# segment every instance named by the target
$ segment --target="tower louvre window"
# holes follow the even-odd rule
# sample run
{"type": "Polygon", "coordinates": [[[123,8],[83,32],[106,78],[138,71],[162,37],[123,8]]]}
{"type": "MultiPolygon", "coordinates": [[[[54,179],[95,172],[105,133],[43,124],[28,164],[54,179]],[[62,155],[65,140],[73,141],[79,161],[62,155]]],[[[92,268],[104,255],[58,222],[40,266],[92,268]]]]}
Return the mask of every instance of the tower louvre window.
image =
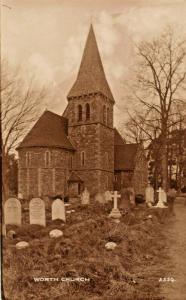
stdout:
{"type": "Polygon", "coordinates": [[[81,165],[84,166],[85,164],[85,152],[83,150],[81,153],[81,165]]]}
{"type": "Polygon", "coordinates": [[[86,107],[86,120],[90,120],[90,106],[87,102],[86,107]]]}
{"type": "Polygon", "coordinates": [[[82,106],[80,105],[78,105],[78,121],[82,121],[82,106]]]}
{"type": "Polygon", "coordinates": [[[45,154],[45,167],[49,167],[51,162],[51,153],[48,151],[46,151],[45,154]]]}

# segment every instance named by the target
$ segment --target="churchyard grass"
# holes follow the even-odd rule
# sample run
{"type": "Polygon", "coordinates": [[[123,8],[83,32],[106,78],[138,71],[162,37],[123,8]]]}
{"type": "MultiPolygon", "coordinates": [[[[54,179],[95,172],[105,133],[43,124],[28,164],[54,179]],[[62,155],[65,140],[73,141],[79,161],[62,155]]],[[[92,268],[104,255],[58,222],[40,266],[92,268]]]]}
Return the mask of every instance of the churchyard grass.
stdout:
{"type": "MultiPolygon", "coordinates": [[[[121,217],[119,225],[115,223],[107,216],[111,210],[111,203],[105,205],[97,204],[86,207],[79,205],[72,205],[75,212],[67,215],[67,223],[59,220],[52,221],[50,207],[46,209],[47,227],[37,225],[7,226],[7,230],[12,229],[16,232],[16,237],[12,239],[5,238],[3,245],[3,285],[6,300],[48,300],[78,300],[95,299],[106,300],[110,299],[141,300],[163,300],[159,295],[159,278],[165,275],[161,265],[161,259],[165,260],[163,233],[161,229],[162,223],[167,222],[168,214],[157,209],[150,213],[153,219],[145,220],[149,213],[146,208],[138,209],[127,215],[121,217]],[[79,277],[90,278],[90,282],[63,282],[59,281],[35,282],[33,278],[44,278],[75,278],[79,277]],[[62,230],[64,236],[54,239],[49,238],[49,232],[55,228],[62,230]],[[17,250],[14,245],[21,240],[29,242],[30,246],[22,250],[17,250]],[[117,247],[112,251],[105,249],[105,243],[110,241],[117,242],[117,247]]],[[[28,223],[28,211],[23,208],[23,221],[28,223]]]]}

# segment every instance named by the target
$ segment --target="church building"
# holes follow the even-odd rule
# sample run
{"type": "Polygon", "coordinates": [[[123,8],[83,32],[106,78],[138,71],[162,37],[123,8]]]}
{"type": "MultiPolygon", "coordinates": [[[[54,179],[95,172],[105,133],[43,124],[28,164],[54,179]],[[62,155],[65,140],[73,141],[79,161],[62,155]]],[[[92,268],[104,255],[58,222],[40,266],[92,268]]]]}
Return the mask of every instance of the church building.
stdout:
{"type": "Polygon", "coordinates": [[[92,25],[91,25],[77,77],[67,96],[68,104],[62,116],[46,110],[42,115],[17,148],[19,156],[19,192],[26,198],[47,196],[52,197],[59,195],[75,197],[81,194],[82,190],[86,187],[92,196],[99,192],[104,192],[107,190],[113,190],[115,178],[115,162],[117,154],[115,151],[118,141],[125,147],[125,142],[117,130],[113,128],[113,115],[114,99],[105,75],[96,40],[92,25]]]}

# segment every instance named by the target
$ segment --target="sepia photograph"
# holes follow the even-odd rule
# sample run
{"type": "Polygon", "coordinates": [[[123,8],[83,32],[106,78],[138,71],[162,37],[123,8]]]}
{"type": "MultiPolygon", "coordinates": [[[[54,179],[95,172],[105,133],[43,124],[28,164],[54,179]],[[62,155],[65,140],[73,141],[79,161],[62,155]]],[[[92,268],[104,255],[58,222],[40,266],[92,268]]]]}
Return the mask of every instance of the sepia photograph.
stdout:
{"type": "Polygon", "coordinates": [[[1,209],[1,300],[186,300],[186,0],[0,0],[1,17],[0,40],[1,50],[0,119],[1,153],[0,157],[2,194],[1,209]]]}

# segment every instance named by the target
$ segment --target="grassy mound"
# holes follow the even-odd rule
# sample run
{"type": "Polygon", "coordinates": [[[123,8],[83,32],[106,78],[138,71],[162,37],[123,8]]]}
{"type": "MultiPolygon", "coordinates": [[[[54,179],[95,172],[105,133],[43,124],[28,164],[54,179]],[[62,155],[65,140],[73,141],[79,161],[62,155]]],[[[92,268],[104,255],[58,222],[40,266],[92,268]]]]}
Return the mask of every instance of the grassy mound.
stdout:
{"type": "Polygon", "coordinates": [[[133,211],[122,217],[118,225],[108,217],[111,207],[97,204],[86,207],[78,205],[72,205],[75,212],[67,215],[67,221],[65,224],[58,220],[54,222],[50,220],[50,216],[48,215],[47,227],[26,224],[20,227],[9,227],[17,233],[15,239],[5,239],[3,245],[3,283],[5,299],[10,300],[33,300],[31,299],[44,300],[50,299],[59,300],[113,299],[138,300],[159,300],[164,298],[158,297],[159,289],[159,278],[164,277],[160,257],[163,259],[165,254],[163,253],[164,239],[162,231],[162,223],[166,221],[168,215],[161,210],[155,210],[151,211],[145,208],[141,208],[133,211]],[[48,232],[55,228],[63,231],[63,236],[55,239],[51,239],[48,232]],[[30,247],[23,250],[18,250],[14,247],[17,242],[23,240],[29,242],[30,247]],[[105,244],[110,241],[115,242],[118,246],[113,250],[106,250],[105,244]],[[80,278],[86,278],[86,281],[75,281],[69,282],[61,281],[61,278],[80,278]],[[35,282],[35,278],[59,278],[52,281],[41,281],[35,282]],[[152,219],[148,219],[148,214],[152,214],[152,219]]]}

